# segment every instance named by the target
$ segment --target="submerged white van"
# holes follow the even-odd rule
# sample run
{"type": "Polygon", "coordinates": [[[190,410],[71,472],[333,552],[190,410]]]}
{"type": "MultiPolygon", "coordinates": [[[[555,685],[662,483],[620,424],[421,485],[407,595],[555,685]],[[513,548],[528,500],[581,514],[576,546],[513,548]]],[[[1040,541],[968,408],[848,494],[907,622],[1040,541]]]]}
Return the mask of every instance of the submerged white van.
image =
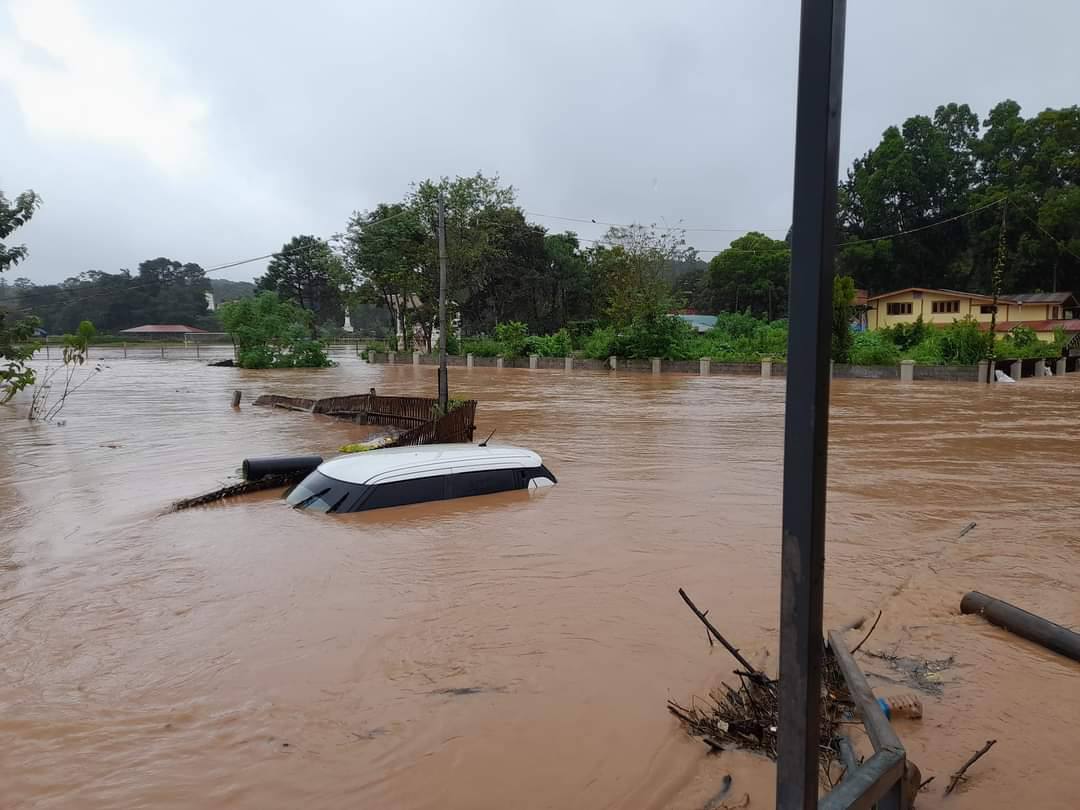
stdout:
{"type": "Polygon", "coordinates": [[[488,446],[473,444],[442,444],[379,449],[339,457],[321,464],[288,493],[287,502],[296,508],[324,512],[352,512],[521,489],[532,489],[554,485],[558,480],[544,465],[539,455],[527,449],[510,446],[488,446]]]}

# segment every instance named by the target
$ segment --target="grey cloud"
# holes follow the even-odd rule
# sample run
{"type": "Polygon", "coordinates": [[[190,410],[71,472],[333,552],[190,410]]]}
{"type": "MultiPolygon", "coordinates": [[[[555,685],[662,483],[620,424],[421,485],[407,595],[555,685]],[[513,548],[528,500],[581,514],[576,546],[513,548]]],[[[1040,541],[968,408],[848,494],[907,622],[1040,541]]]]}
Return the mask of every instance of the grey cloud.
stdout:
{"type": "MultiPolygon", "coordinates": [[[[94,25],[164,54],[171,66],[169,77],[208,105],[202,126],[209,162],[191,175],[169,178],[130,148],[84,140],[44,139],[26,131],[12,94],[0,83],[0,113],[11,125],[0,131],[5,166],[0,184],[7,192],[34,186],[47,203],[24,235],[33,252],[23,272],[38,280],[54,280],[91,267],[110,271],[161,254],[208,264],[272,251],[296,233],[329,234],[342,228],[349,212],[402,196],[411,181],[443,174],[498,173],[517,189],[526,210],[607,220],[785,228],[790,218],[798,3],[764,0],[760,2],[442,3],[82,3],[94,25]]],[[[1080,25],[1080,8],[1064,3],[1036,4],[1019,15],[1006,2],[849,3],[843,137],[844,165],[875,144],[884,127],[952,100],[970,103],[981,115],[1002,98],[1015,97],[1028,111],[1074,103],[1078,76],[1069,33],[1080,25]]],[[[690,234],[692,243],[703,249],[723,247],[733,234],[690,234]]],[[[570,226],[588,237],[600,236],[600,226],[570,226]]],[[[231,278],[251,277],[254,267],[230,272],[231,278]]],[[[537,220],[559,231],[568,223],[537,220]]]]}

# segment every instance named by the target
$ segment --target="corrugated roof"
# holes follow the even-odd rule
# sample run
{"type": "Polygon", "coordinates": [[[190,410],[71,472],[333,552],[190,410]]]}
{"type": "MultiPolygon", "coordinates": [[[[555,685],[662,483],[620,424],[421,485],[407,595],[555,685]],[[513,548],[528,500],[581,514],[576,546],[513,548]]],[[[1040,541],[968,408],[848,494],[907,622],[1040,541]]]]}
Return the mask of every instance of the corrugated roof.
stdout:
{"type": "MultiPolygon", "coordinates": [[[[872,296],[867,300],[873,301],[898,295],[910,292],[919,292],[945,294],[974,299],[992,301],[992,296],[968,292],[937,288],[910,287],[886,293],[872,296]]],[[[1011,303],[1013,297],[1009,296],[999,297],[999,302],[1007,303],[1011,303]]]]}
{"type": "MultiPolygon", "coordinates": [[[[1066,333],[1080,333],[1080,319],[1072,319],[1068,320],[1038,320],[1018,321],[998,322],[995,326],[995,333],[1007,332],[1018,326],[1023,326],[1038,332],[1051,332],[1059,328],[1063,329],[1066,333]]],[[[981,322],[978,326],[984,331],[989,331],[989,323],[981,322]]]]}
{"type": "Polygon", "coordinates": [[[137,327],[121,330],[121,333],[136,334],[171,334],[194,333],[207,333],[207,330],[181,324],[146,324],[137,327]]]}
{"type": "Polygon", "coordinates": [[[1022,304],[1062,304],[1073,298],[1072,292],[1058,292],[1056,293],[1031,293],[1011,294],[1007,296],[1011,301],[1022,304]]]}

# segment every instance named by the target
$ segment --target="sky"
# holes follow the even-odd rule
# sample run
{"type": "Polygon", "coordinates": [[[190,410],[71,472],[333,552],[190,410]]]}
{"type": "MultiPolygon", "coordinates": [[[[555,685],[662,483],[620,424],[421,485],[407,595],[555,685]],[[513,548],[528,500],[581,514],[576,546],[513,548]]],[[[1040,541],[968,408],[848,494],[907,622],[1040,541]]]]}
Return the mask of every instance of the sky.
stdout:
{"type": "MultiPolygon", "coordinates": [[[[182,4],[116,0],[0,0],[0,188],[9,198],[30,187],[45,199],[35,218],[10,241],[27,243],[31,257],[6,275],[49,284],[91,269],[113,272],[159,255],[209,266],[272,252],[298,233],[328,237],[343,230],[351,213],[401,198],[415,180],[484,172],[514,186],[529,219],[557,232],[571,228],[587,239],[601,237],[604,227],[554,217],[703,228],[764,230],[782,239],[791,215],[799,4],[793,0],[505,2],[413,2],[191,0],[182,4]]],[[[849,0],[847,23],[841,170],[877,143],[884,128],[952,101],[968,103],[981,117],[1001,99],[1015,98],[1026,113],[1080,103],[1080,62],[1074,50],[1080,3],[1038,0],[1022,5],[1001,0],[906,1],[849,0]]],[[[739,231],[689,231],[686,238],[708,258],[739,231]]],[[[264,268],[258,262],[222,272],[220,277],[249,280],[264,268]]]]}

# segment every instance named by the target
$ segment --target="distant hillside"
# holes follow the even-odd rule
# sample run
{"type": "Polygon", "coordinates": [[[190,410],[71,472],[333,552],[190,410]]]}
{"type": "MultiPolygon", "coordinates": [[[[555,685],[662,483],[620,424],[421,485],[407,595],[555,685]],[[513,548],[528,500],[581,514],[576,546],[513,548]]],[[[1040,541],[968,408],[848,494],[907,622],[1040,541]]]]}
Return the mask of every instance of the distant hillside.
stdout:
{"type": "Polygon", "coordinates": [[[254,297],[255,285],[251,282],[226,280],[228,279],[211,278],[210,281],[216,305],[231,300],[254,297]]]}

